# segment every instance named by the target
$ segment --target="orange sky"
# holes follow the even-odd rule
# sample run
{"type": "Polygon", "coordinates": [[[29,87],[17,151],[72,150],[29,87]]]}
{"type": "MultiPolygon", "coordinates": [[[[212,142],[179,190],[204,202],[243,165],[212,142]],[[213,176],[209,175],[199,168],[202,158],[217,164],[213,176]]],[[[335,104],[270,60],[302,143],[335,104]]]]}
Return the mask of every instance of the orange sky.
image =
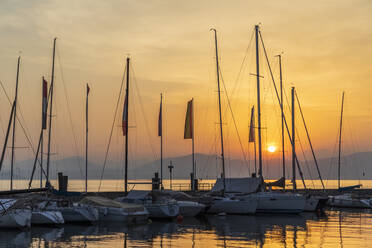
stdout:
{"type": "MultiPolygon", "coordinates": [[[[372,108],[369,102],[372,89],[370,82],[370,59],[372,55],[371,39],[372,35],[371,19],[372,3],[368,1],[320,1],[316,3],[307,1],[154,1],[89,1],[4,1],[0,2],[0,31],[2,35],[0,42],[0,78],[9,94],[13,97],[17,57],[21,50],[22,60],[19,91],[21,112],[34,144],[36,144],[40,125],[41,75],[50,79],[52,43],[53,37],[58,37],[56,67],[56,115],[53,136],[53,151],[61,157],[84,153],[84,134],[85,82],[91,84],[90,109],[90,154],[97,161],[102,161],[106,147],[124,67],[125,57],[130,54],[135,77],[131,77],[132,83],[130,125],[135,127],[130,130],[131,158],[152,160],[159,157],[159,141],[156,130],[160,91],[164,94],[164,157],[187,154],[191,152],[190,140],[183,140],[183,128],[187,101],[194,96],[196,117],[196,152],[219,153],[217,125],[217,104],[213,36],[209,29],[214,26],[218,31],[221,68],[245,151],[247,147],[249,107],[255,103],[255,78],[248,74],[255,72],[253,43],[246,53],[255,23],[260,23],[264,39],[275,75],[278,80],[278,64],[275,55],[283,51],[283,68],[285,88],[289,98],[290,86],[296,86],[315,147],[320,155],[333,155],[336,140],[342,91],[346,90],[345,121],[345,152],[370,151],[371,147],[372,108]],[[67,91],[76,143],[72,134],[64,90],[67,91]],[[247,56],[242,73],[237,81],[239,70],[245,55],[247,56]],[[138,93],[140,93],[148,129],[144,121],[138,93]]],[[[265,147],[269,144],[279,145],[280,130],[279,111],[266,65],[262,63],[262,109],[265,147]]],[[[227,156],[243,158],[230,114],[227,110],[225,91],[223,95],[224,122],[227,156]]],[[[0,93],[1,127],[5,131],[10,108],[5,96],[0,93]]],[[[113,143],[114,158],[120,158],[123,140],[116,122],[113,143]]],[[[298,118],[300,140],[307,150],[303,129],[298,118]]],[[[32,156],[30,151],[18,150],[18,159],[32,156]]],[[[17,142],[21,147],[27,145],[24,137],[19,131],[17,142]]],[[[120,105],[119,120],[123,110],[120,105]]],[[[1,141],[4,133],[0,132],[1,141]]]]}

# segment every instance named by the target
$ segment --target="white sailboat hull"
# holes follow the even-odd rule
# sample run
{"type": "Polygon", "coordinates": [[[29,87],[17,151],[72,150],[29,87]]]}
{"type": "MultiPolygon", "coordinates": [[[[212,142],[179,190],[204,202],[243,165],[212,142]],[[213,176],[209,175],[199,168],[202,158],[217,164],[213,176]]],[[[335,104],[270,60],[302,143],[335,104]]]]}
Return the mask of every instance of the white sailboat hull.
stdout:
{"type": "Polygon", "coordinates": [[[59,211],[58,211],[38,210],[36,211],[32,211],[32,215],[31,222],[32,225],[53,225],[64,224],[64,219],[61,212],[59,211]]]}
{"type": "Polygon", "coordinates": [[[256,211],[258,203],[256,199],[250,197],[246,197],[243,199],[233,199],[227,198],[217,199],[213,201],[211,206],[208,210],[207,213],[216,214],[220,213],[233,214],[254,214],[256,211]]]}
{"type": "Polygon", "coordinates": [[[118,222],[127,222],[128,220],[128,213],[127,213],[122,209],[118,208],[106,207],[96,207],[99,213],[99,220],[102,221],[106,221],[113,222],[111,221],[118,222]]]}
{"type": "Polygon", "coordinates": [[[147,222],[148,219],[150,214],[149,213],[146,209],[143,211],[138,211],[130,213],[129,214],[129,223],[133,223],[134,224],[139,223],[143,223],[147,222]]]}
{"type": "Polygon", "coordinates": [[[0,228],[29,228],[31,225],[31,217],[32,215],[31,210],[25,209],[14,209],[4,213],[0,213],[0,228]]]}
{"type": "Polygon", "coordinates": [[[177,202],[179,206],[179,214],[185,217],[193,217],[204,211],[206,205],[195,202],[189,201],[177,201],[177,202]]]}
{"type": "Polygon", "coordinates": [[[356,199],[353,198],[349,195],[342,195],[338,196],[331,196],[328,201],[328,205],[332,207],[349,208],[371,208],[371,206],[366,200],[356,199]]]}
{"type": "Polygon", "coordinates": [[[145,207],[149,213],[151,219],[152,218],[174,218],[179,215],[179,205],[175,203],[155,203],[151,204],[145,204],[145,207]]]}
{"type": "Polygon", "coordinates": [[[304,211],[311,212],[317,211],[316,210],[318,206],[319,200],[319,198],[312,196],[308,197],[306,197],[305,202],[304,211]]]}
{"type": "Polygon", "coordinates": [[[98,221],[99,219],[99,213],[97,209],[92,207],[86,206],[72,206],[70,207],[66,207],[48,208],[48,210],[60,211],[62,215],[65,222],[65,223],[78,222],[82,222],[80,223],[87,222],[92,223],[98,221]]]}
{"type": "Polygon", "coordinates": [[[141,223],[146,222],[149,216],[149,212],[147,210],[141,211],[129,212],[122,208],[106,207],[97,207],[99,213],[99,217],[100,221],[116,222],[129,223],[141,223]]]}
{"type": "Polygon", "coordinates": [[[305,205],[305,197],[298,194],[287,194],[283,193],[265,192],[260,192],[252,195],[254,197],[258,200],[257,212],[262,213],[299,213],[304,211],[305,205]]]}

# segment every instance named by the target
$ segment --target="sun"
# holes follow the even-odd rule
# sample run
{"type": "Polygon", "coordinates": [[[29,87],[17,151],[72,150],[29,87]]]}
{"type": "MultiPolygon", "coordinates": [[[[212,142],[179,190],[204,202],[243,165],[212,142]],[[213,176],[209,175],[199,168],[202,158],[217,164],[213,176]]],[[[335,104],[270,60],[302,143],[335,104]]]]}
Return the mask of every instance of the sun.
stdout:
{"type": "Polygon", "coordinates": [[[274,153],[276,151],[276,147],[272,145],[271,144],[268,148],[268,150],[270,153],[274,153]]]}

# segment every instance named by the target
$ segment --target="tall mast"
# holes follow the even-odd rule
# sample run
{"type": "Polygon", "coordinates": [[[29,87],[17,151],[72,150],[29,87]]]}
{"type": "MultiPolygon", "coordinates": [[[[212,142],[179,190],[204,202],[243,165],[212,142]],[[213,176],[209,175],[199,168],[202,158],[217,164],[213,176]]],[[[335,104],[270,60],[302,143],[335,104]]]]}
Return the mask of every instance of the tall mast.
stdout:
{"type": "Polygon", "coordinates": [[[340,123],[339,138],[339,144],[338,161],[338,188],[340,188],[341,172],[341,152],[342,134],[342,130],[343,118],[343,114],[344,96],[345,92],[343,92],[342,95],[341,113],[340,123]]]}
{"type": "Polygon", "coordinates": [[[255,24],[255,33],[256,53],[256,67],[257,87],[257,105],[258,125],[258,143],[259,171],[259,176],[262,177],[262,149],[261,130],[261,113],[260,94],[260,81],[259,62],[259,41],[258,43],[259,37],[259,26],[255,24]]]}
{"type": "MultiPolygon", "coordinates": [[[[285,150],[284,145],[285,147],[284,134],[284,117],[283,98],[283,88],[282,75],[282,71],[281,54],[277,55],[279,60],[280,78],[280,98],[281,116],[281,132],[282,150],[282,168],[283,176],[282,176],[285,180],[285,150]]],[[[285,189],[285,182],[284,185],[283,189],[285,189]]]]}
{"type": "Polygon", "coordinates": [[[85,146],[86,150],[85,167],[85,192],[87,192],[88,188],[88,112],[88,105],[89,93],[90,89],[88,84],[87,83],[86,100],[86,142],[85,146]]]}
{"type": "Polygon", "coordinates": [[[128,56],[126,62],[126,101],[127,105],[126,106],[127,110],[125,113],[126,123],[127,127],[126,128],[127,132],[125,136],[125,176],[124,180],[125,186],[125,193],[129,192],[128,191],[128,174],[128,136],[129,130],[128,126],[129,122],[128,118],[129,106],[129,73],[130,59],[128,56]]]}
{"type": "Polygon", "coordinates": [[[217,76],[218,92],[219,113],[220,127],[221,150],[222,162],[222,172],[223,184],[224,192],[226,188],[225,175],[225,168],[224,149],[223,136],[222,119],[221,100],[220,81],[219,64],[218,51],[217,36],[217,32],[214,28],[210,30],[213,30],[214,32],[215,40],[215,44],[216,64],[216,72],[217,76]]]}
{"type": "MultiPolygon", "coordinates": [[[[43,178],[42,180],[43,170],[43,130],[41,131],[40,144],[41,142],[40,147],[41,151],[40,152],[40,188],[42,188],[42,182],[43,178]]],[[[36,155],[37,157],[37,154],[36,155]]]]}
{"type": "MultiPolygon", "coordinates": [[[[41,127],[40,144],[40,188],[42,188],[42,183],[43,165],[43,143],[44,127],[47,127],[43,125],[47,124],[46,123],[46,120],[43,118],[46,118],[46,114],[44,112],[44,107],[46,112],[47,110],[47,106],[44,106],[45,102],[44,95],[44,86],[45,80],[43,76],[42,81],[42,97],[41,120],[41,127]]],[[[39,154],[36,154],[36,159],[38,155],[39,154]]],[[[31,188],[31,184],[30,182],[30,186],[31,188]]]]}
{"type": "Polygon", "coordinates": [[[294,102],[295,89],[293,86],[291,89],[292,108],[292,178],[293,188],[294,190],[297,188],[296,185],[296,161],[295,142],[295,100],[294,102]]]}
{"type": "Polygon", "coordinates": [[[160,136],[160,174],[161,178],[160,182],[162,187],[163,187],[163,137],[162,132],[163,134],[162,125],[162,92],[160,95],[160,108],[159,125],[159,132],[158,132],[160,136]]]}
{"type": "Polygon", "coordinates": [[[196,175],[196,170],[195,153],[194,144],[195,132],[194,123],[195,119],[194,110],[194,106],[193,97],[192,100],[192,115],[191,113],[192,119],[192,154],[193,172],[193,180],[192,184],[194,188],[193,188],[195,191],[195,179],[197,178],[196,175]]]}
{"type": "Polygon", "coordinates": [[[51,83],[50,88],[50,106],[49,123],[48,142],[47,164],[47,176],[46,181],[47,187],[50,183],[49,180],[49,176],[50,158],[50,150],[51,140],[52,114],[53,98],[54,80],[54,75],[55,61],[55,57],[56,39],[58,38],[54,38],[53,47],[52,67],[51,83]]]}
{"type": "Polygon", "coordinates": [[[21,56],[18,57],[17,65],[16,84],[15,94],[14,103],[14,109],[13,124],[12,143],[11,163],[11,167],[10,184],[10,190],[13,190],[13,176],[14,164],[14,160],[15,150],[14,152],[15,144],[15,136],[16,124],[17,114],[16,116],[17,108],[18,89],[19,73],[19,69],[21,56]]]}

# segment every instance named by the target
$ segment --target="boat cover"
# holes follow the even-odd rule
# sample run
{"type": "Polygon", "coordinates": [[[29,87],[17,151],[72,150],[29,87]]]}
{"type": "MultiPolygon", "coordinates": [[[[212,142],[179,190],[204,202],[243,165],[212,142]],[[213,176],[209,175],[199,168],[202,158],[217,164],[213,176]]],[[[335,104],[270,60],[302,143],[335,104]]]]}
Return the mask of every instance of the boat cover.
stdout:
{"type": "Polygon", "coordinates": [[[285,186],[285,179],[286,178],[282,177],[281,178],[275,181],[271,182],[265,182],[266,187],[267,186],[271,186],[284,188],[285,186]]]}
{"type": "Polygon", "coordinates": [[[0,199],[0,213],[4,212],[5,211],[14,205],[18,201],[15,199],[0,199]]]}
{"type": "Polygon", "coordinates": [[[150,195],[151,195],[151,191],[147,190],[131,190],[126,197],[128,199],[144,200],[146,198],[150,195]]]}
{"type": "Polygon", "coordinates": [[[120,202],[106,198],[102,197],[89,196],[91,197],[86,197],[81,200],[81,203],[96,206],[106,207],[121,208],[125,209],[126,212],[131,212],[144,211],[144,206],[139,204],[127,203],[120,202]]]}
{"type": "MultiPolygon", "coordinates": [[[[228,193],[252,193],[256,192],[260,189],[262,182],[262,178],[258,177],[251,177],[247,178],[227,178],[225,179],[226,187],[225,192],[228,193]]],[[[223,180],[222,178],[218,178],[215,184],[212,189],[212,192],[216,192],[224,190],[223,189],[223,180]]]]}
{"type": "Polygon", "coordinates": [[[354,189],[359,188],[363,185],[359,184],[357,185],[349,186],[345,187],[341,187],[337,190],[340,192],[346,191],[354,189]]]}

